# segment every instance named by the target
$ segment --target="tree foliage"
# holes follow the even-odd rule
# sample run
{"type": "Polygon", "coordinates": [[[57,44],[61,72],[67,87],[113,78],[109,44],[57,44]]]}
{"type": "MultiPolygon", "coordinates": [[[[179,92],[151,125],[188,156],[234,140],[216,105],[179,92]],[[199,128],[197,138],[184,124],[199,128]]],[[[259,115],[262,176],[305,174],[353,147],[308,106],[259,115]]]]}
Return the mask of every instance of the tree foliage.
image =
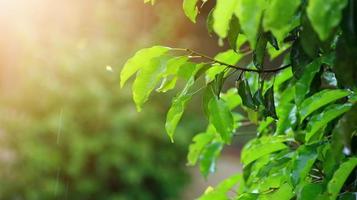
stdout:
{"type": "MultiPolygon", "coordinates": [[[[352,0],[218,0],[207,18],[208,30],[216,33],[222,41],[228,41],[230,48],[214,57],[189,49],[161,47],[154,47],[139,51],[125,66],[121,74],[126,79],[134,74],[127,71],[138,70],[132,92],[139,109],[147,99],[159,80],[167,85],[167,70],[176,82],[170,84],[169,89],[173,89],[177,80],[181,79],[187,82],[185,87],[174,99],[168,113],[166,128],[173,142],[176,127],[191,96],[203,91],[203,109],[208,121],[207,129],[194,137],[189,149],[188,165],[198,164],[204,177],[215,171],[215,161],[225,145],[229,145],[239,132],[242,122],[248,120],[257,125],[257,136],[244,146],[241,156],[243,167],[242,174],[227,179],[215,188],[208,188],[200,199],[279,199],[349,199],[356,196],[357,186],[356,154],[357,124],[357,58],[357,2],[352,0]],[[141,52],[151,52],[153,48],[166,50],[158,55],[137,55],[141,52]],[[171,59],[180,62],[175,68],[167,64],[171,59]],[[243,58],[250,58],[250,63],[244,66],[239,61],[243,58]],[[276,57],[281,63],[277,66],[270,62],[276,57]],[[227,195],[229,190],[236,190],[236,194],[232,196],[227,195]],[[144,61],[133,64],[132,59],[144,61]],[[200,86],[203,90],[195,90],[196,85],[200,86]],[[199,80],[204,76],[204,82],[199,80]],[[233,188],[238,184],[239,188],[233,188]]],[[[185,0],[182,5],[186,15],[195,23],[199,10],[207,1],[185,0]]]]}

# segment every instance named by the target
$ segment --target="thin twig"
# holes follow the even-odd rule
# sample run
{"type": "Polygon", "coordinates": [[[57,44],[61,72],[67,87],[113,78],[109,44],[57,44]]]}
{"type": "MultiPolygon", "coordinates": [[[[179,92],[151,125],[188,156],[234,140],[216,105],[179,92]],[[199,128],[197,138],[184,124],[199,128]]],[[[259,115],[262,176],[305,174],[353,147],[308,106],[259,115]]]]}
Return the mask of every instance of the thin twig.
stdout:
{"type": "Polygon", "coordinates": [[[223,62],[217,60],[211,57],[196,51],[191,49],[183,48],[174,48],[171,50],[181,51],[185,51],[189,53],[191,54],[189,55],[196,55],[209,60],[214,61],[214,62],[225,66],[231,68],[238,70],[251,72],[262,73],[274,73],[287,68],[291,66],[291,64],[288,64],[283,66],[279,68],[273,69],[263,69],[259,70],[257,69],[253,69],[245,68],[233,65],[223,62]]]}

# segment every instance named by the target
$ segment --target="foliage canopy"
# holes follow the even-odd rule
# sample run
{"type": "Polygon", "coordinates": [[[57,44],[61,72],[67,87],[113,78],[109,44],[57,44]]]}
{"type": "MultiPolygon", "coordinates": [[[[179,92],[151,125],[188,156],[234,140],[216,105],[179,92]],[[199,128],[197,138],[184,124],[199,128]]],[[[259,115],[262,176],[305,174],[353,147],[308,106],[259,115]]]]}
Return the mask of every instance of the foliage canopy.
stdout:
{"type": "MultiPolygon", "coordinates": [[[[218,0],[207,18],[208,30],[217,34],[221,41],[228,41],[230,48],[214,57],[209,56],[191,49],[157,46],[141,50],[126,63],[121,74],[121,86],[130,77],[137,73],[133,86],[133,97],[138,109],[145,103],[153,90],[159,85],[158,92],[164,92],[174,89],[178,80],[186,81],[186,85],[174,98],[167,115],[166,128],[169,136],[173,142],[175,129],[183,114],[185,107],[193,95],[203,91],[203,109],[209,123],[206,130],[196,135],[189,148],[188,165],[198,164],[203,175],[207,176],[215,170],[215,163],[225,145],[229,145],[239,133],[239,129],[247,120],[257,125],[257,136],[244,146],[241,155],[243,173],[229,178],[214,188],[209,188],[199,199],[278,199],[346,199],[355,198],[357,189],[356,157],[357,121],[357,98],[356,94],[357,82],[357,2],[353,0],[218,0]],[[227,192],[237,185],[235,197],[227,197],[227,192]],[[240,61],[244,58],[250,58],[250,63],[243,67],[240,61]],[[273,65],[273,58],[279,61],[279,66],[273,65]],[[194,88],[197,85],[203,86],[204,90],[194,88]],[[204,76],[204,82],[199,78],[204,76]]],[[[183,8],[188,18],[195,23],[201,7],[208,1],[190,0],[183,0],[183,8]]]]}

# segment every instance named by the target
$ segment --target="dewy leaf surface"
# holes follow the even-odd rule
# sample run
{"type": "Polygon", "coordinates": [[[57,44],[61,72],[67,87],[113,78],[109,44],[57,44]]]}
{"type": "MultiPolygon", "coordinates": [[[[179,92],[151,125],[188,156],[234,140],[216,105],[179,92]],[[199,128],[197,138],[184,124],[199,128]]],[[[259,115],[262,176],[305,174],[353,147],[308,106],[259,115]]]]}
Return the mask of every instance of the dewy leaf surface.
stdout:
{"type": "Polygon", "coordinates": [[[274,137],[270,136],[268,137],[264,137],[252,140],[247,144],[246,144],[242,151],[241,156],[241,160],[244,165],[247,165],[261,157],[280,150],[285,149],[288,147],[282,142],[286,141],[286,138],[282,137],[274,137]]]}
{"type": "Polygon", "coordinates": [[[350,92],[343,90],[331,90],[327,89],[320,92],[316,93],[312,96],[304,100],[301,105],[300,110],[300,122],[301,122],[308,116],[313,112],[327,104],[333,102],[350,94],[350,92]]]}
{"type": "Polygon", "coordinates": [[[334,105],[327,107],[324,111],[317,115],[313,117],[312,117],[308,123],[307,131],[305,138],[306,142],[309,142],[312,137],[316,134],[318,133],[318,131],[325,127],[328,123],[341,115],[351,109],[351,104],[343,104],[341,105],[334,105]]]}
{"type": "Polygon", "coordinates": [[[292,171],[291,175],[292,183],[296,186],[297,184],[305,179],[312,167],[317,157],[317,152],[315,148],[313,148],[305,146],[301,146],[296,152],[296,154],[293,158],[292,167],[292,171]]]}
{"type": "Polygon", "coordinates": [[[351,173],[353,169],[357,166],[357,158],[353,157],[354,158],[351,158],[345,162],[341,164],[341,165],[334,174],[332,178],[328,184],[327,188],[328,192],[330,195],[330,199],[332,200],[336,199],[340,191],[346,180],[351,173]]]}
{"type": "Polygon", "coordinates": [[[120,76],[120,83],[121,87],[123,87],[126,81],[139,70],[148,66],[151,60],[151,59],[164,55],[168,50],[169,52],[170,48],[161,46],[153,46],[153,47],[140,50],[131,58],[127,61],[122,70],[120,76]]]}

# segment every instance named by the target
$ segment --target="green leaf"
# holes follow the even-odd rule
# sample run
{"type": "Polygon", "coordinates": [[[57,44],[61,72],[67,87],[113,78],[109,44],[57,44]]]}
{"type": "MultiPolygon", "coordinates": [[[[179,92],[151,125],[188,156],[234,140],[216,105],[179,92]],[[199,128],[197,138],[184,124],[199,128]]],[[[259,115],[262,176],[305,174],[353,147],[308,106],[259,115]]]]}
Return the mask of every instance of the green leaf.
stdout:
{"type": "Polygon", "coordinates": [[[267,39],[266,34],[262,33],[261,33],[259,37],[253,52],[253,60],[254,66],[258,69],[263,69],[264,65],[265,52],[267,44],[267,39]]]}
{"type": "Polygon", "coordinates": [[[278,135],[285,134],[294,127],[294,126],[297,121],[296,113],[297,113],[297,106],[291,103],[285,103],[287,104],[279,105],[277,112],[278,116],[279,119],[277,123],[277,127],[276,132],[278,135]]]}
{"type": "Polygon", "coordinates": [[[326,108],[324,111],[317,115],[312,117],[309,121],[307,127],[308,132],[306,133],[305,140],[307,142],[309,142],[312,137],[320,130],[324,128],[328,123],[341,115],[351,109],[352,105],[350,104],[344,104],[342,105],[332,105],[326,108]]]}
{"type": "Polygon", "coordinates": [[[353,200],[357,199],[357,192],[345,192],[347,193],[340,194],[338,200],[353,200]]]}
{"type": "Polygon", "coordinates": [[[274,88],[275,92],[278,92],[279,91],[279,87],[285,82],[292,78],[293,75],[291,67],[287,68],[281,71],[276,75],[274,83],[274,88]]]}
{"type": "Polygon", "coordinates": [[[230,46],[233,50],[237,52],[239,51],[239,47],[237,43],[241,29],[238,18],[234,15],[233,14],[230,24],[228,34],[228,41],[230,46]]]}
{"type": "Polygon", "coordinates": [[[215,65],[211,65],[213,66],[211,67],[206,71],[206,75],[205,77],[206,83],[210,83],[211,82],[215,79],[218,74],[223,73],[226,67],[223,65],[217,64],[213,64],[215,65]]]}
{"type": "Polygon", "coordinates": [[[211,37],[211,35],[214,31],[213,27],[214,21],[213,15],[214,9],[214,7],[209,13],[206,20],[206,25],[208,32],[210,35],[211,37]]]}
{"type": "Polygon", "coordinates": [[[161,92],[166,92],[174,88],[178,79],[177,74],[182,66],[187,63],[188,59],[188,57],[186,56],[182,56],[180,57],[176,57],[171,59],[167,62],[167,66],[165,71],[162,76],[164,78],[163,79],[160,86],[156,91],[161,92]]]}
{"type": "Polygon", "coordinates": [[[268,116],[269,116],[276,119],[278,118],[276,112],[275,108],[274,93],[274,86],[273,86],[269,88],[264,95],[264,103],[266,110],[267,117],[268,116]]]}
{"type": "Polygon", "coordinates": [[[297,200],[312,200],[319,199],[318,197],[323,191],[324,187],[322,184],[314,183],[304,183],[299,189],[297,193],[297,200]]]}
{"type": "Polygon", "coordinates": [[[256,107],[252,96],[248,82],[249,81],[243,80],[245,81],[239,81],[238,84],[238,92],[240,96],[242,99],[243,105],[254,110],[256,109],[256,107]]]}
{"type": "Polygon", "coordinates": [[[233,116],[228,106],[222,99],[212,98],[208,104],[209,114],[210,123],[212,123],[222,138],[226,143],[230,143],[230,140],[232,136],[234,127],[234,123],[233,116]]]}
{"type": "Polygon", "coordinates": [[[238,95],[237,90],[236,88],[231,88],[225,93],[221,95],[221,97],[226,103],[230,110],[231,110],[235,108],[240,105],[241,105],[242,101],[241,97],[238,95]]]}
{"type": "Polygon", "coordinates": [[[301,182],[306,178],[310,171],[317,157],[316,145],[312,146],[308,146],[302,145],[304,146],[300,146],[296,152],[295,156],[293,158],[292,162],[291,175],[291,179],[294,186],[298,185],[301,182]]]}
{"type": "Polygon", "coordinates": [[[335,173],[334,174],[332,178],[329,182],[327,186],[327,190],[330,195],[330,199],[332,200],[336,199],[340,191],[346,180],[352,171],[357,165],[357,158],[354,157],[349,159],[346,162],[342,163],[335,173]]]}
{"type": "Polygon", "coordinates": [[[259,28],[262,15],[264,10],[266,6],[266,1],[264,0],[239,0],[235,12],[236,15],[239,19],[241,26],[242,30],[243,30],[245,35],[246,35],[251,47],[255,47],[256,45],[256,41],[259,28]]]}
{"type": "Polygon", "coordinates": [[[189,146],[189,152],[187,157],[188,163],[188,165],[192,166],[195,165],[201,154],[205,148],[214,138],[214,133],[213,133],[209,131],[206,132],[200,133],[196,135],[193,139],[193,143],[189,146]]]}
{"type": "Polygon", "coordinates": [[[151,59],[162,56],[170,50],[170,48],[161,46],[153,46],[153,47],[140,50],[131,58],[127,61],[122,70],[120,76],[120,83],[121,87],[123,87],[126,81],[139,70],[145,68],[147,68],[150,63],[151,59]]]}
{"type": "Polygon", "coordinates": [[[236,185],[240,182],[242,181],[242,176],[241,174],[237,174],[226,179],[217,185],[213,190],[209,191],[199,198],[197,199],[200,200],[225,200],[229,199],[229,197],[227,193],[236,185]]]}
{"type": "Polygon", "coordinates": [[[203,176],[206,177],[211,173],[214,173],[216,168],[216,161],[222,150],[223,146],[224,145],[220,142],[213,142],[206,147],[200,157],[200,170],[203,176]]]}
{"type": "Polygon", "coordinates": [[[272,193],[261,195],[259,199],[264,200],[290,200],[294,195],[292,186],[291,186],[287,183],[285,183],[276,191],[272,193]]]}
{"type": "Polygon", "coordinates": [[[300,122],[301,122],[308,116],[313,112],[322,107],[341,98],[345,97],[350,94],[350,92],[343,90],[331,90],[328,89],[321,91],[308,98],[303,101],[300,107],[300,122]]]}
{"type": "Polygon", "coordinates": [[[244,147],[241,154],[241,160],[242,162],[245,166],[256,160],[261,157],[277,151],[279,151],[287,148],[287,147],[283,142],[287,140],[287,138],[285,137],[281,137],[273,136],[275,137],[269,136],[265,136],[263,137],[254,139],[247,143],[244,147]]]}
{"type": "Polygon", "coordinates": [[[293,44],[291,48],[290,56],[290,60],[294,77],[295,77],[298,79],[303,73],[305,68],[308,64],[312,62],[312,60],[308,54],[306,53],[301,45],[301,44],[298,38],[293,44]]]}
{"type": "Polygon", "coordinates": [[[214,30],[220,38],[225,38],[227,35],[229,29],[230,21],[237,5],[237,0],[217,0],[215,8],[213,12],[213,28],[214,30]]]}
{"type": "Polygon", "coordinates": [[[321,64],[319,60],[314,60],[314,61],[306,66],[302,75],[296,82],[295,85],[295,101],[297,105],[300,105],[304,99],[304,98],[309,92],[311,83],[317,72],[319,72],[321,64]]]}
{"type": "Polygon", "coordinates": [[[196,18],[198,14],[198,9],[196,5],[197,4],[199,0],[184,0],[183,3],[183,9],[185,14],[192,22],[196,23],[196,18]]]}
{"type": "Polygon", "coordinates": [[[301,2],[301,0],[290,0],[286,1],[278,0],[271,0],[269,3],[264,15],[263,25],[266,32],[267,31],[271,31],[280,43],[294,27],[298,25],[296,22],[297,22],[296,12],[301,2]]]}
{"type": "Polygon", "coordinates": [[[318,34],[321,40],[326,40],[330,35],[333,29],[334,28],[339,24],[342,17],[342,12],[343,8],[347,5],[348,0],[310,0],[308,4],[307,10],[307,14],[310,20],[313,27],[318,34]]]}
{"type": "Polygon", "coordinates": [[[235,52],[235,51],[231,49],[226,51],[225,51],[218,54],[214,57],[215,60],[226,63],[231,65],[235,65],[242,57],[242,55],[235,52]]]}
{"type": "Polygon", "coordinates": [[[147,65],[138,72],[135,80],[133,86],[133,99],[137,107],[137,110],[140,111],[142,106],[148,99],[151,93],[155,88],[161,78],[163,73],[166,68],[166,66],[168,58],[166,57],[156,57],[151,60],[148,65],[147,65]]]}
{"type": "Polygon", "coordinates": [[[174,139],[173,138],[177,126],[184,112],[187,102],[191,99],[192,95],[193,94],[188,94],[189,89],[193,86],[194,82],[194,78],[191,78],[188,82],[183,90],[178,96],[173,99],[172,104],[167,114],[165,126],[167,133],[173,143],[174,139]]]}

